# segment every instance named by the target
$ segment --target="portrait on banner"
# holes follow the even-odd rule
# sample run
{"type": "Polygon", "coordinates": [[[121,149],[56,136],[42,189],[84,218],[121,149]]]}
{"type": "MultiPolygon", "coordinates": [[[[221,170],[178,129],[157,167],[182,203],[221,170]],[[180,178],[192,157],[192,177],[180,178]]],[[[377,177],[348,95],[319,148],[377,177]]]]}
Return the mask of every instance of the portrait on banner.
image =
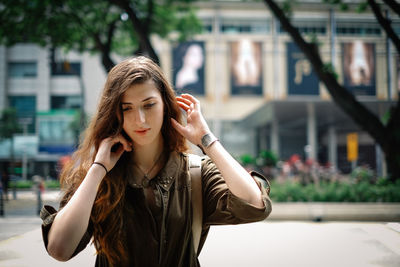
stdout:
{"type": "Polygon", "coordinates": [[[177,93],[188,93],[196,95],[204,95],[204,87],[205,59],[204,42],[196,41],[192,41],[179,44],[173,48],[173,80],[175,89],[177,93]]]}

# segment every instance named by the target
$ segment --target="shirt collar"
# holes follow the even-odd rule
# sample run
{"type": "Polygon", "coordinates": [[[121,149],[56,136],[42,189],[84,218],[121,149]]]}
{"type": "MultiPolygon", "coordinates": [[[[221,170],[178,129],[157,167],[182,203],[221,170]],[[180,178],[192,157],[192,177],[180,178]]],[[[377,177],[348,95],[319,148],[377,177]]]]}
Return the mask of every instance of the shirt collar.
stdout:
{"type": "Polygon", "coordinates": [[[169,158],[166,164],[159,174],[156,181],[160,186],[162,188],[167,191],[169,191],[169,190],[176,179],[177,176],[178,178],[179,173],[182,169],[182,161],[179,152],[174,151],[170,153],[169,158]]]}

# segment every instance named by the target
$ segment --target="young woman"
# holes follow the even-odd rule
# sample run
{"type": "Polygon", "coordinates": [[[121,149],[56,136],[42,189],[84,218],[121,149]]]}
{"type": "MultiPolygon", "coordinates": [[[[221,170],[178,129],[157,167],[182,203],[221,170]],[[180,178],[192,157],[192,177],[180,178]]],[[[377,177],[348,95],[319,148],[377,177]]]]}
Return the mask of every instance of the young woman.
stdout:
{"type": "Polygon", "coordinates": [[[124,60],[110,71],[97,111],[85,134],[85,138],[69,164],[62,172],[61,178],[65,193],[58,212],[50,206],[45,206],[41,212],[44,243],[49,254],[57,260],[66,261],[81,251],[92,238],[97,251],[96,266],[200,266],[197,257],[205,240],[210,225],[246,223],[265,219],[271,211],[271,202],[265,189],[235,161],[212,134],[201,113],[199,100],[188,94],[177,97],[158,66],[144,56],[124,60]],[[202,237],[197,253],[193,242],[191,193],[186,140],[201,146],[207,156],[202,161],[201,173],[203,212],[202,237]],[[182,124],[180,107],[187,113],[187,124],[182,124]]]}

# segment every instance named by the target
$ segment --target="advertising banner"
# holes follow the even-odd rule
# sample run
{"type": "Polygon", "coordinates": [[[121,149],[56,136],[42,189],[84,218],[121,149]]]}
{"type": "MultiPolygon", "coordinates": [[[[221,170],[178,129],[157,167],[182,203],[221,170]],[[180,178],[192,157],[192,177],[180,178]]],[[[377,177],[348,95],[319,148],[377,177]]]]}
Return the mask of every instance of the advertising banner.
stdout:
{"type": "Polygon", "coordinates": [[[232,42],[230,52],[231,50],[231,89],[232,95],[262,95],[262,86],[263,82],[262,77],[262,51],[260,42],[254,42],[247,39],[243,39],[236,42],[232,42]]]}
{"type": "Polygon", "coordinates": [[[345,87],[350,90],[353,94],[358,95],[376,95],[375,60],[375,45],[371,43],[367,43],[360,41],[353,41],[355,42],[343,43],[342,46],[343,81],[345,87]]]}
{"type": "Polygon", "coordinates": [[[178,44],[177,46],[173,48],[173,81],[175,89],[178,94],[184,93],[188,93],[196,95],[204,95],[204,84],[205,62],[205,57],[204,42],[196,41],[191,41],[178,44]]]}
{"type": "Polygon", "coordinates": [[[317,76],[314,72],[312,68],[311,64],[295,43],[289,42],[287,45],[287,56],[288,90],[288,95],[319,95],[319,82],[317,76]]]}

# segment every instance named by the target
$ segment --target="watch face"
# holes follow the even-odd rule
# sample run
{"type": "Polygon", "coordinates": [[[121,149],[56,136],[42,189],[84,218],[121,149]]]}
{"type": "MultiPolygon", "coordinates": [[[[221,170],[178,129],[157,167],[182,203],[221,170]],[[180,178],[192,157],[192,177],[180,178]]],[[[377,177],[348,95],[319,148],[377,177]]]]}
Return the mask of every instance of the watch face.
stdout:
{"type": "Polygon", "coordinates": [[[208,147],[216,138],[211,134],[207,134],[203,136],[202,139],[202,146],[204,147],[208,147]]]}
{"type": "Polygon", "coordinates": [[[209,144],[211,140],[211,136],[208,134],[207,134],[203,136],[202,139],[202,144],[204,147],[208,147],[209,144]]]}

